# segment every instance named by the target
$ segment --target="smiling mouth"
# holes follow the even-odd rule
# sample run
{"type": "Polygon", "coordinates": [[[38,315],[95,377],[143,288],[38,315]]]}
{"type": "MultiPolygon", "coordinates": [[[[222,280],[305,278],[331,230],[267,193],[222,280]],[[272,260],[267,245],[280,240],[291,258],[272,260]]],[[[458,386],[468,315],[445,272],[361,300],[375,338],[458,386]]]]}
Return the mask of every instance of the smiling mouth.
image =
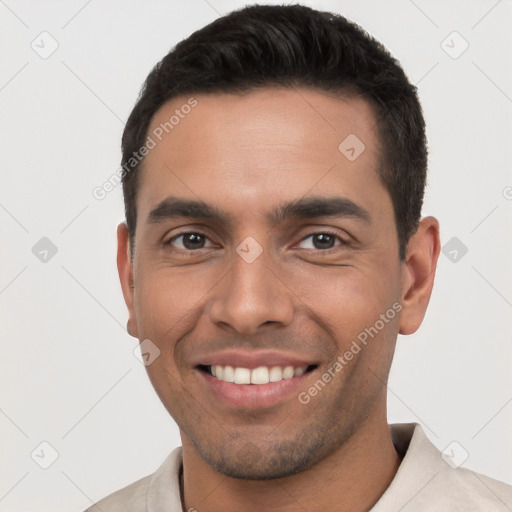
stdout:
{"type": "Polygon", "coordinates": [[[288,380],[299,377],[316,369],[317,365],[311,364],[312,365],[293,367],[295,366],[261,366],[251,369],[243,367],[235,367],[228,365],[224,366],[220,365],[199,365],[198,368],[202,371],[214,377],[220,381],[241,385],[261,385],[288,380]]]}

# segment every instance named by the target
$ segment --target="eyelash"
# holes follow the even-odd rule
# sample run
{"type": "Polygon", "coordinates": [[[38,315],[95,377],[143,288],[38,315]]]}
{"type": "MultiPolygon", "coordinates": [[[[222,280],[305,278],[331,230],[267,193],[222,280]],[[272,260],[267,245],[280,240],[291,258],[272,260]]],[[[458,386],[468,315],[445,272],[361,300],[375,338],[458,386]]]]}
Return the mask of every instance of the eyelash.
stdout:
{"type": "Polygon", "coordinates": [[[341,247],[349,246],[349,242],[338,234],[334,232],[327,230],[323,230],[325,231],[321,231],[310,233],[301,239],[299,243],[303,242],[309,238],[313,237],[316,235],[327,235],[335,238],[335,245],[327,249],[304,249],[312,251],[316,253],[330,254],[337,251],[341,247]],[[339,244],[336,244],[336,241],[339,241],[339,244]]]}
{"type": "MultiPolygon", "coordinates": [[[[337,251],[336,247],[345,246],[349,245],[349,242],[341,237],[336,233],[324,229],[323,231],[313,232],[304,237],[298,242],[299,244],[316,235],[328,235],[333,237],[341,243],[327,249],[304,249],[319,253],[328,254],[337,251]]],[[[173,242],[181,237],[192,234],[201,236],[209,240],[210,240],[208,236],[200,231],[186,231],[177,234],[164,243],[165,247],[172,246],[172,241],[173,242]]],[[[177,248],[172,248],[178,252],[197,253],[209,247],[192,250],[177,248]]]]}

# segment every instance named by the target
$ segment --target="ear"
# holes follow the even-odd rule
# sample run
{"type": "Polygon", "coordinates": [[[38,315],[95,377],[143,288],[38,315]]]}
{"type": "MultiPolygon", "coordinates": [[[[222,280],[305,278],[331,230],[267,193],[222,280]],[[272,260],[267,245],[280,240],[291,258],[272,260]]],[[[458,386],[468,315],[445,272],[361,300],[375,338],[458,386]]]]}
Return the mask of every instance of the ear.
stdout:
{"type": "Polygon", "coordinates": [[[117,239],[118,243],[117,256],[117,266],[124,299],[128,309],[129,317],[127,325],[127,331],[132,336],[138,338],[138,330],[134,308],[134,293],[133,270],[132,262],[130,256],[130,239],[127,224],[124,222],[117,227],[117,239]]]}
{"type": "Polygon", "coordinates": [[[426,217],[420,221],[417,231],[411,238],[408,244],[405,261],[402,270],[402,287],[401,302],[403,307],[400,318],[399,333],[405,335],[414,333],[422,323],[432,292],[437,262],[440,251],[439,222],[433,217],[426,217]]]}

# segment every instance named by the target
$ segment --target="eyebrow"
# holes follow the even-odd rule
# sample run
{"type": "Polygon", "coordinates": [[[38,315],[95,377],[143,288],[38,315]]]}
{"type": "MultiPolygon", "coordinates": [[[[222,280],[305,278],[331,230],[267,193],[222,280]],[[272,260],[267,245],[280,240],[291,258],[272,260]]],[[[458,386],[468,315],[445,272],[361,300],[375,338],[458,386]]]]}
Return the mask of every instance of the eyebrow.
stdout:
{"type": "Polygon", "coordinates": [[[169,219],[178,218],[204,218],[214,220],[227,224],[233,221],[233,216],[227,213],[222,211],[215,206],[209,204],[202,201],[183,199],[172,196],[169,196],[162,201],[148,214],[148,223],[158,223],[169,219]]]}
{"type": "MultiPolygon", "coordinates": [[[[340,218],[344,217],[357,219],[367,223],[372,222],[369,212],[361,206],[346,198],[340,197],[308,197],[299,199],[280,205],[266,215],[268,221],[273,224],[280,224],[291,219],[311,219],[321,217],[340,218]]],[[[168,196],[155,207],[148,215],[148,223],[153,224],[176,218],[207,219],[226,224],[232,224],[235,217],[213,205],[197,200],[191,200],[168,196]]]]}
{"type": "Polygon", "coordinates": [[[357,219],[369,224],[371,220],[369,212],[361,206],[346,198],[340,197],[308,197],[296,200],[277,207],[275,210],[267,215],[268,220],[273,223],[278,224],[290,219],[311,219],[321,217],[339,218],[344,217],[357,219]]]}

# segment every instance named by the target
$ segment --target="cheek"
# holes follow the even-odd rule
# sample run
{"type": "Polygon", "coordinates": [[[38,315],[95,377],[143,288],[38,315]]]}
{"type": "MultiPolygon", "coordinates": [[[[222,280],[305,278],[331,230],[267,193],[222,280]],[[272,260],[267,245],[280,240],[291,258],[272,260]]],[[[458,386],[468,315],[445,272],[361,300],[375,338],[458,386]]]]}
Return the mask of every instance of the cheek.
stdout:
{"type": "Polygon", "coordinates": [[[158,269],[140,276],[139,285],[135,284],[134,305],[136,313],[140,341],[148,339],[158,347],[159,355],[146,369],[155,389],[159,393],[160,383],[164,388],[170,383],[172,387],[182,381],[178,371],[180,352],[180,339],[194,330],[201,314],[202,299],[208,295],[208,287],[205,279],[192,279],[190,275],[184,276],[174,270],[171,274],[170,269],[158,269]]]}
{"type": "Polygon", "coordinates": [[[135,283],[134,306],[136,311],[140,340],[150,339],[159,349],[159,356],[146,367],[147,374],[156,392],[171,415],[176,418],[182,417],[183,397],[188,392],[183,384],[183,376],[179,372],[180,339],[193,330],[201,313],[201,299],[207,295],[208,287],[204,279],[192,279],[190,269],[182,271],[175,269],[153,267],[140,273],[135,283]]]}
{"type": "Polygon", "coordinates": [[[377,275],[369,269],[350,267],[340,267],[333,269],[319,267],[313,272],[311,268],[296,271],[293,275],[293,284],[290,288],[296,290],[297,296],[305,307],[305,314],[328,331],[332,339],[336,341],[338,355],[348,349],[354,341],[362,346],[374,339],[394,341],[396,337],[400,305],[396,302],[400,296],[399,285],[395,286],[391,284],[397,282],[393,274],[383,271],[377,275]]]}
{"type": "Polygon", "coordinates": [[[183,269],[155,268],[140,272],[135,282],[134,305],[141,337],[153,338],[161,340],[165,338],[173,339],[190,324],[191,318],[200,303],[202,298],[206,296],[211,285],[204,275],[194,276],[192,272],[184,267],[183,269]]]}

